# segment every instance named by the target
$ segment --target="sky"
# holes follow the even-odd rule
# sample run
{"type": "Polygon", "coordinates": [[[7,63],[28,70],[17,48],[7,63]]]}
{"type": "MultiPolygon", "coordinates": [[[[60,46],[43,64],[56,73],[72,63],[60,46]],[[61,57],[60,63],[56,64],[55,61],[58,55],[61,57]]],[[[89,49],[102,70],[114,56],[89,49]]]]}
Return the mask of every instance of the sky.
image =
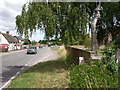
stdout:
{"type": "MultiPolygon", "coordinates": [[[[10,31],[10,34],[14,36],[17,35],[18,36],[17,30],[14,28],[16,27],[15,20],[16,16],[21,14],[22,8],[23,5],[29,1],[30,0],[0,0],[0,31],[4,33],[7,31],[10,31]]],[[[37,41],[45,39],[44,38],[44,33],[43,33],[38,30],[37,30],[30,39],[32,41],[33,40],[37,41]]]]}

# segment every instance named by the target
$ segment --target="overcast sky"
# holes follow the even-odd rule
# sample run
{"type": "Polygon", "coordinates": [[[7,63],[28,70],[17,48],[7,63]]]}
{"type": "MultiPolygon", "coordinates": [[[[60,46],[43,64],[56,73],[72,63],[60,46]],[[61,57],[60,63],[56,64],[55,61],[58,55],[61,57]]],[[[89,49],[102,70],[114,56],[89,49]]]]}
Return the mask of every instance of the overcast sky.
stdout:
{"type": "MultiPolygon", "coordinates": [[[[16,33],[15,26],[16,28],[15,20],[16,16],[21,14],[22,6],[30,0],[0,0],[0,31],[4,32],[9,31],[10,31],[10,34],[13,35],[19,35],[16,33]]],[[[33,40],[39,41],[39,40],[44,38],[44,34],[42,32],[41,34],[39,30],[36,30],[38,31],[34,33],[32,38],[30,39],[33,40]]]]}

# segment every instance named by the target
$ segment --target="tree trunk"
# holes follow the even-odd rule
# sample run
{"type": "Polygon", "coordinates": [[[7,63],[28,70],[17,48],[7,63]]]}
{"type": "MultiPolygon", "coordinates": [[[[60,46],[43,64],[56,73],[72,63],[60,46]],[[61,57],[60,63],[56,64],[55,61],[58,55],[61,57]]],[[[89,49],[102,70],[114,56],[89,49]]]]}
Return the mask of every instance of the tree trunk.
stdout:
{"type": "Polygon", "coordinates": [[[92,36],[92,52],[93,50],[96,56],[97,54],[97,40],[96,42],[97,37],[95,28],[92,28],[92,34],[91,32],[92,36]]]}
{"type": "Polygon", "coordinates": [[[116,62],[119,63],[120,59],[120,49],[117,49],[117,53],[116,58],[117,59],[116,62]]]}

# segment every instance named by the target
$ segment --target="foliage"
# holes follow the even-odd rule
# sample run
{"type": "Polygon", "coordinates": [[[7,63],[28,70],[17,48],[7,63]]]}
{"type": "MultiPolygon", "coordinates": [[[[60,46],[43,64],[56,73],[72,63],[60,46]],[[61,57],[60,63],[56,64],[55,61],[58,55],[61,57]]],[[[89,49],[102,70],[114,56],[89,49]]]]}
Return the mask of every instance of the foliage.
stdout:
{"type": "Polygon", "coordinates": [[[118,73],[116,73],[112,75],[109,74],[109,70],[107,68],[106,70],[106,65],[101,62],[103,61],[93,61],[88,64],[74,65],[71,66],[69,71],[70,81],[70,88],[117,88],[118,86],[118,73]]]}
{"type": "Polygon", "coordinates": [[[119,48],[120,48],[120,34],[119,32],[118,36],[115,37],[117,37],[115,43],[116,47],[119,48]]]}
{"type": "Polygon", "coordinates": [[[39,40],[39,43],[43,44],[47,44],[47,40],[39,40]]]}
{"type": "Polygon", "coordinates": [[[115,56],[116,52],[116,48],[114,44],[115,43],[112,43],[108,44],[104,50],[104,53],[105,57],[103,61],[107,66],[107,68],[110,72],[111,70],[111,74],[112,73],[118,72],[118,63],[117,65],[115,56]]]}
{"type": "Polygon", "coordinates": [[[86,37],[84,41],[84,45],[89,48],[91,48],[91,39],[89,35],[90,34],[86,35],[86,37]]]}
{"type": "MultiPolygon", "coordinates": [[[[70,45],[79,44],[83,44],[85,40],[85,37],[87,33],[87,27],[88,25],[90,30],[91,26],[89,24],[90,21],[96,7],[97,7],[98,3],[92,2],[29,2],[29,3],[24,5],[22,9],[22,13],[16,17],[16,26],[17,30],[20,35],[23,35],[27,38],[31,36],[34,31],[36,31],[36,29],[40,29],[41,31],[45,32],[45,38],[48,40],[52,38],[59,39],[61,39],[62,43],[70,45]]],[[[100,13],[101,13],[101,17],[98,21],[97,24],[97,34],[98,44],[105,44],[102,42],[104,42],[108,33],[111,32],[113,37],[113,40],[116,41],[116,36],[119,36],[119,32],[120,26],[119,21],[120,23],[120,12],[119,8],[120,6],[120,2],[114,2],[112,3],[108,2],[104,2],[100,4],[102,5],[103,9],[100,13]]]]}
{"type": "Polygon", "coordinates": [[[31,43],[32,45],[36,45],[37,43],[37,42],[33,40],[31,43]]]}
{"type": "Polygon", "coordinates": [[[87,20],[88,15],[86,11],[87,3],[80,3],[73,2],[75,3],[67,2],[56,2],[58,3],[52,2],[48,2],[50,3],[44,2],[40,2],[42,3],[36,2],[32,2],[27,5],[29,6],[25,5],[24,5],[22,10],[22,14],[17,16],[16,18],[16,22],[17,32],[18,30],[19,34],[24,35],[27,37],[29,37],[35,30],[41,28],[39,29],[45,32],[45,38],[48,40],[54,37],[56,39],[60,38],[62,42],[66,44],[74,44],[74,41],[81,40],[83,41],[84,37],[84,35],[86,35],[87,28],[86,26],[87,22],[88,18],[87,20]],[[44,29],[42,27],[43,25],[44,29]]]}
{"type": "Polygon", "coordinates": [[[25,49],[27,49],[27,47],[22,47],[25,49]]]}
{"type": "Polygon", "coordinates": [[[32,44],[31,43],[31,41],[29,39],[25,39],[23,44],[26,45],[32,44]]]}
{"type": "Polygon", "coordinates": [[[109,2],[106,2],[102,3],[103,10],[101,12],[101,17],[98,22],[97,25],[97,32],[98,30],[97,35],[98,43],[100,44],[104,44],[105,41],[108,35],[108,33],[111,33],[113,38],[113,41],[116,41],[116,37],[120,35],[119,31],[120,27],[120,22],[119,24],[120,20],[120,9],[119,11],[120,6],[120,2],[112,2],[114,3],[109,2]]]}

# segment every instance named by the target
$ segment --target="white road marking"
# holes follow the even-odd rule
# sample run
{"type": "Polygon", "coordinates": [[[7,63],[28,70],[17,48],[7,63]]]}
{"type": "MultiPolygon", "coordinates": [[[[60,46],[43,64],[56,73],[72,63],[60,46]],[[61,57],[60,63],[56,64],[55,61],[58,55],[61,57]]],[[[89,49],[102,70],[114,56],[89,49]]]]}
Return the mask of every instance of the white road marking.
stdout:
{"type": "Polygon", "coordinates": [[[3,85],[0,89],[1,90],[7,86],[11,81],[11,79],[3,85]]]}
{"type": "Polygon", "coordinates": [[[26,67],[28,64],[25,64],[26,67]]]}
{"type": "Polygon", "coordinates": [[[16,75],[17,75],[21,72],[17,72],[16,75]]]}
{"type": "MultiPolygon", "coordinates": [[[[10,78],[10,80],[3,85],[0,89],[1,90],[7,86],[16,76],[17,75],[21,72],[17,72],[14,76],[10,78]]],[[[22,67],[21,69],[22,71],[25,67],[22,67]]],[[[25,66],[29,65],[27,64],[25,64],[25,66]]]]}
{"type": "Polygon", "coordinates": [[[7,86],[15,77],[14,75],[11,79],[10,77],[10,80],[3,85],[0,89],[1,90],[7,86]]]}
{"type": "MultiPolygon", "coordinates": [[[[15,76],[12,77],[8,82],[6,82],[0,89],[1,90],[6,87],[14,79],[18,73],[19,74],[20,72],[17,72],[15,75],[15,76]]],[[[47,56],[47,57],[44,57],[41,62],[44,62],[45,59],[48,58],[50,55],[47,56]]],[[[23,67],[21,68],[22,71],[25,67],[23,67]]],[[[28,66],[28,64],[25,64],[25,66],[28,66]]],[[[32,60],[29,61],[28,63],[30,63],[32,60]]],[[[33,64],[34,66],[36,63],[33,64]]],[[[51,54],[52,55],[52,54],[51,54]]],[[[38,63],[38,62],[37,62],[38,63]]]]}
{"type": "Polygon", "coordinates": [[[25,68],[23,67],[20,69],[23,70],[25,68]]]}
{"type": "Polygon", "coordinates": [[[15,77],[14,75],[11,79],[11,80],[15,78],[15,77]]]}

